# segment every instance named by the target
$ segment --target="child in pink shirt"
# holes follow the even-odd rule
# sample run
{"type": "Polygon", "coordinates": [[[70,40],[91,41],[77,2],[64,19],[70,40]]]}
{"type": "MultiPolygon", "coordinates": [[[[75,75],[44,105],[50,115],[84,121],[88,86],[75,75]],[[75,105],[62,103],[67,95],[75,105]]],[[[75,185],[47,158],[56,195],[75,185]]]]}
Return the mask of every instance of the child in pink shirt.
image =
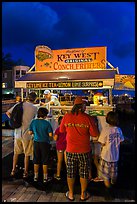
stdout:
{"type": "MultiPolygon", "coordinates": [[[[55,130],[54,139],[56,142],[57,158],[57,172],[54,176],[54,178],[57,178],[55,179],[60,180],[61,178],[60,173],[61,175],[61,171],[63,159],[65,160],[65,164],[66,162],[66,133],[61,133],[60,131],[60,127],[59,127],[55,130]]],[[[58,125],[60,125],[61,121],[63,117],[64,116],[59,116],[58,121],[58,125]]]]}

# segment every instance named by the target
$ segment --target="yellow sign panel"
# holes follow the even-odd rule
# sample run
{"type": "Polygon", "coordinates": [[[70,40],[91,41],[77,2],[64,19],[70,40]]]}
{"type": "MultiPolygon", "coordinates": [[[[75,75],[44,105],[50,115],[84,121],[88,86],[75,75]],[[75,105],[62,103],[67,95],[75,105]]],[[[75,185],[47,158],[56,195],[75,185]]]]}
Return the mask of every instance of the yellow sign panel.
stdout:
{"type": "Polygon", "coordinates": [[[92,87],[96,88],[103,87],[103,81],[82,81],[76,82],[74,81],[70,82],[72,81],[68,82],[32,82],[26,83],[26,87],[29,88],[36,88],[34,89],[39,88],[92,88],[90,87],[94,88],[92,87]]]}
{"type": "Polygon", "coordinates": [[[115,75],[115,82],[114,89],[119,90],[135,90],[135,75],[115,75]]]}
{"type": "Polygon", "coordinates": [[[102,69],[106,69],[106,47],[99,47],[79,48],[70,49],[56,50],[52,50],[46,46],[37,46],[35,49],[35,65],[36,71],[63,71],[68,70],[66,71],[79,70],[85,70],[102,69]]]}

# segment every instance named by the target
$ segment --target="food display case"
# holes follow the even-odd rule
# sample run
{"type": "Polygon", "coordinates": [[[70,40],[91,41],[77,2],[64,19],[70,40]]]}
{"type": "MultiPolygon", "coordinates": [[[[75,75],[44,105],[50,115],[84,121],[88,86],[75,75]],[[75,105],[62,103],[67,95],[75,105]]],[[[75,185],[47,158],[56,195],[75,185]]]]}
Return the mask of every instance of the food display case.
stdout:
{"type": "MultiPolygon", "coordinates": [[[[106,124],[106,114],[110,111],[114,110],[116,108],[113,106],[105,106],[89,105],[91,106],[86,106],[86,110],[85,112],[91,116],[97,116],[98,121],[100,125],[101,126],[105,126],[106,124]]],[[[55,130],[58,126],[58,118],[60,115],[64,115],[66,113],[70,112],[72,108],[72,106],[50,106],[50,114],[47,119],[49,120],[52,125],[53,129],[54,132],[55,130]]]]}

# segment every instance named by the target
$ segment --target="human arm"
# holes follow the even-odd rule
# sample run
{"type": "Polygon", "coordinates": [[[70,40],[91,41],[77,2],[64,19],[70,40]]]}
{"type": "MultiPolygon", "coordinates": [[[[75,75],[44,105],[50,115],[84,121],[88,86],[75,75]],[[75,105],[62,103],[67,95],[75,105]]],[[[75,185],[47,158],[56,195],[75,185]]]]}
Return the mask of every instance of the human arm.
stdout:
{"type": "Polygon", "coordinates": [[[34,134],[32,133],[34,132],[29,130],[28,133],[30,135],[34,134]]]}
{"type": "Polygon", "coordinates": [[[65,119],[67,114],[65,115],[64,115],[61,121],[60,128],[60,132],[62,133],[66,132],[65,119]]]}
{"type": "Polygon", "coordinates": [[[53,138],[55,142],[56,141],[57,141],[59,137],[59,129],[58,127],[55,131],[53,138]]]}
{"type": "Polygon", "coordinates": [[[11,117],[11,113],[7,111],[6,114],[9,118],[11,117]]]}
{"type": "Polygon", "coordinates": [[[14,106],[9,109],[6,113],[6,114],[10,119],[11,115],[11,114],[14,108],[17,104],[14,105],[14,106]]]}
{"type": "Polygon", "coordinates": [[[91,115],[89,119],[90,121],[90,134],[93,139],[93,137],[97,139],[94,140],[98,140],[99,134],[100,134],[98,126],[98,121],[96,117],[92,116],[91,115]]]}
{"type": "Polygon", "coordinates": [[[53,138],[56,142],[58,139],[58,135],[56,134],[54,134],[53,138]]]}
{"type": "Polygon", "coordinates": [[[118,128],[120,140],[120,144],[121,143],[124,141],[126,141],[124,140],[128,138],[124,137],[123,133],[121,129],[122,128],[118,128]]]}
{"type": "Polygon", "coordinates": [[[53,139],[53,133],[51,131],[49,134],[50,141],[54,140],[53,139]]]}
{"type": "Polygon", "coordinates": [[[49,121],[48,120],[49,125],[48,126],[48,133],[50,141],[54,140],[53,139],[53,129],[49,121]]]}
{"type": "Polygon", "coordinates": [[[45,102],[40,102],[40,106],[45,106],[51,104],[49,105],[54,105],[54,101],[48,101],[50,102],[47,102],[43,103],[45,102]]]}
{"type": "Polygon", "coordinates": [[[33,129],[33,120],[32,120],[29,127],[28,134],[30,135],[34,134],[33,129]]]}

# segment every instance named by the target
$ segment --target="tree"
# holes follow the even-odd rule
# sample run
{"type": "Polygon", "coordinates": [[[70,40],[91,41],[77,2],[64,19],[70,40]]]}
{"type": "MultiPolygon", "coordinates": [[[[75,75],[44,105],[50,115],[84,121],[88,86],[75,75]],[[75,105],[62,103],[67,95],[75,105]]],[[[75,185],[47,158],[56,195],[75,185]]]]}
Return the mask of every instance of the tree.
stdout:
{"type": "Polygon", "coordinates": [[[16,61],[16,65],[19,66],[19,65],[26,66],[25,62],[21,59],[19,59],[16,61]]]}
{"type": "Polygon", "coordinates": [[[2,70],[11,70],[13,66],[16,66],[17,64],[13,59],[12,61],[11,54],[10,53],[4,54],[2,51],[2,70]]]}

